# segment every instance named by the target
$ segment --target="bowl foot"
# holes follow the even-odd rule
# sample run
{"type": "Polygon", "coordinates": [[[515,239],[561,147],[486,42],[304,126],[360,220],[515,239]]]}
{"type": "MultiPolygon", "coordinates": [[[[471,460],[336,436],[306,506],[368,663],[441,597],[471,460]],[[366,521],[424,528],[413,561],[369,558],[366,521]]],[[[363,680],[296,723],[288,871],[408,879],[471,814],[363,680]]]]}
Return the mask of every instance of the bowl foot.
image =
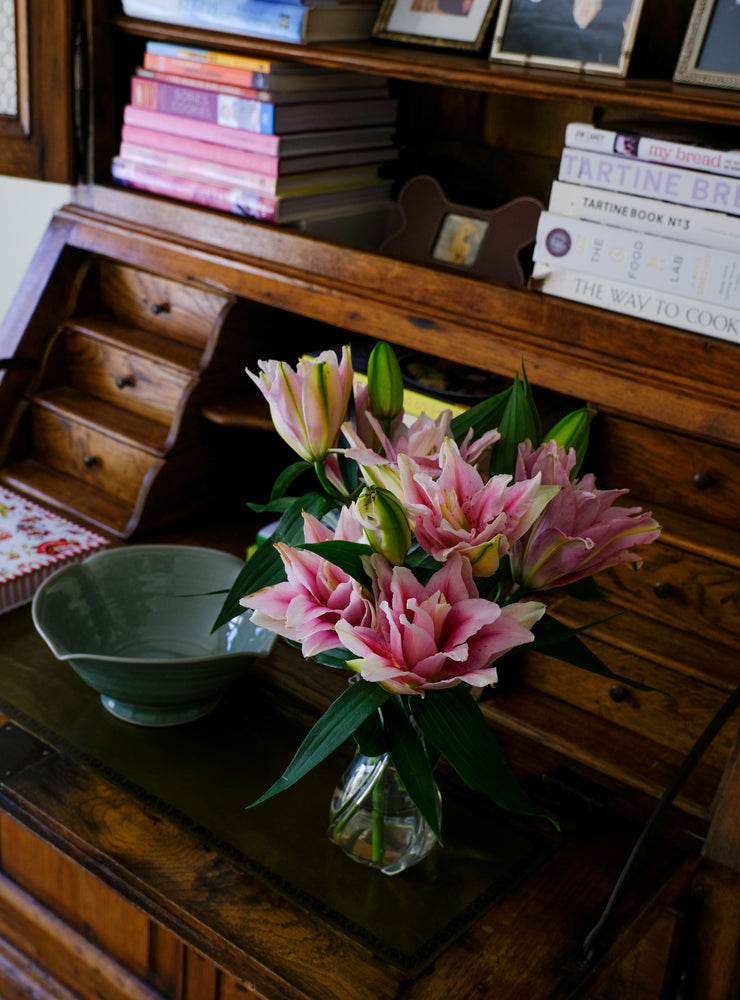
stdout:
{"type": "Polygon", "coordinates": [[[214,709],[220,700],[220,695],[210,699],[193,704],[169,708],[165,706],[145,706],[127,703],[101,694],[101,702],[106,710],[115,717],[124,721],[138,725],[153,727],[171,726],[193,721],[207,714],[214,709]]]}

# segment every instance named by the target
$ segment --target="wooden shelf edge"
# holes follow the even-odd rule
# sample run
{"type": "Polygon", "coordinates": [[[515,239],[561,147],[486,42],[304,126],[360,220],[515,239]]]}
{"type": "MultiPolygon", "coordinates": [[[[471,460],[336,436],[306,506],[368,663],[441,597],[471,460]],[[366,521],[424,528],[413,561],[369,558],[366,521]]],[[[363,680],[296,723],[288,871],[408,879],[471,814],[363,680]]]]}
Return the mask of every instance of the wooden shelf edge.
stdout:
{"type": "MultiPolygon", "coordinates": [[[[584,77],[577,73],[504,65],[491,62],[482,54],[460,54],[428,48],[406,47],[376,40],[316,45],[298,45],[258,38],[118,16],[114,21],[115,26],[129,35],[167,41],[177,37],[184,43],[297,61],[339,69],[358,70],[415,82],[456,87],[479,92],[529,96],[547,100],[583,100],[584,77]]],[[[736,120],[740,106],[740,94],[714,88],[676,83],[666,79],[604,77],[588,75],[588,100],[598,105],[629,106],[633,108],[687,120],[695,119],[719,122],[736,120]]]]}

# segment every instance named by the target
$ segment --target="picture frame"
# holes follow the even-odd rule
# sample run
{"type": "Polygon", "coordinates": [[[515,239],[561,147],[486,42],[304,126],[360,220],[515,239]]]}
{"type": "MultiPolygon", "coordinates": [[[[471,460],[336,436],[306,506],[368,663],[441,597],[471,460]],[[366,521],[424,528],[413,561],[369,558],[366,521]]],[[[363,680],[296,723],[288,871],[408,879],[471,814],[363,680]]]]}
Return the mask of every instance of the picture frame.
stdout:
{"type": "Polygon", "coordinates": [[[644,0],[501,0],[489,60],[545,68],[625,77],[628,70],[644,0]]]}
{"type": "Polygon", "coordinates": [[[520,252],[534,243],[539,216],[545,206],[530,196],[521,196],[495,209],[486,211],[454,203],[447,199],[435,177],[420,175],[406,182],[399,195],[399,205],[402,217],[400,228],[383,243],[381,249],[384,254],[422,263],[455,273],[471,275],[493,281],[503,281],[518,286],[525,286],[528,277],[520,259],[520,252]]]}
{"type": "Polygon", "coordinates": [[[735,0],[696,0],[673,77],[674,81],[728,89],[740,89],[740,4],[735,0]]]}
{"type": "Polygon", "coordinates": [[[478,51],[482,47],[486,33],[491,22],[498,0],[383,0],[372,31],[373,38],[462,50],[478,51]]]}

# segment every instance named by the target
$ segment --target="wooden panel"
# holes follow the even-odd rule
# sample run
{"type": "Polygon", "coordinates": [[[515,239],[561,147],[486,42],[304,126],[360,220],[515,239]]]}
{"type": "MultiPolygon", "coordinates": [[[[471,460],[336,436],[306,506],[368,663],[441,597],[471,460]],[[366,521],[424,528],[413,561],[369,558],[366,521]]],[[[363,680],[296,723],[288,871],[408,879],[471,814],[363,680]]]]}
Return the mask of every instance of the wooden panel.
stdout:
{"type": "Polygon", "coordinates": [[[164,336],[203,348],[207,345],[215,324],[219,321],[225,309],[231,305],[232,300],[227,296],[140,270],[123,266],[110,261],[100,261],[100,301],[120,322],[138,326],[164,336]]]}
{"type": "Polygon", "coordinates": [[[590,454],[596,463],[599,485],[605,488],[629,488],[632,494],[645,501],[733,528],[740,524],[740,452],[696,439],[599,413],[592,424],[592,441],[590,454]]]}
{"type": "Polygon", "coordinates": [[[76,181],[77,155],[75,148],[73,74],[73,64],[75,48],[75,14],[77,6],[72,0],[57,0],[51,5],[42,0],[15,0],[17,39],[18,92],[19,104],[17,116],[0,116],[0,174],[71,184],[76,181]]]}
{"type": "Polygon", "coordinates": [[[123,500],[132,500],[138,496],[146,476],[155,466],[155,458],[151,453],[122,442],[93,428],[82,425],[35,404],[33,416],[33,454],[39,461],[123,500]]]}
{"type": "Polygon", "coordinates": [[[185,391],[195,383],[185,371],[175,368],[163,355],[158,358],[151,353],[145,355],[132,349],[127,340],[125,328],[121,332],[122,341],[117,343],[100,337],[95,329],[78,330],[68,324],[64,335],[70,384],[76,389],[166,425],[170,426],[175,416],[179,416],[183,405],[185,391]]]}
{"type": "Polygon", "coordinates": [[[186,949],[185,955],[182,1000],[219,1000],[219,973],[214,965],[191,949],[186,949]]]}

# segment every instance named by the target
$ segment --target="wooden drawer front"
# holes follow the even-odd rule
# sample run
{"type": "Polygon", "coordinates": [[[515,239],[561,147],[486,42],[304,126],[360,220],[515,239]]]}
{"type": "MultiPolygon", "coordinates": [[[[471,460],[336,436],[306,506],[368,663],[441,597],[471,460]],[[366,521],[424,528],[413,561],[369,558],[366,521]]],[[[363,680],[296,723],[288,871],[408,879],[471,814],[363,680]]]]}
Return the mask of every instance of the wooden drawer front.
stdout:
{"type": "Polygon", "coordinates": [[[66,330],[67,367],[70,384],[75,388],[162,423],[169,424],[181,407],[184,394],[194,381],[186,373],[128,351],[123,347],[112,345],[72,330],[66,330]]]}
{"type": "Polygon", "coordinates": [[[78,423],[35,405],[32,420],[34,456],[41,462],[75,477],[96,488],[133,504],[148,472],[161,464],[152,454],[85,425],[78,423]]]}
{"type": "MultiPolygon", "coordinates": [[[[541,654],[526,654],[521,665],[521,677],[526,685],[639,735],[685,755],[728,696],[727,692],[627,652],[588,638],[587,643],[615,674],[656,689],[651,691],[643,691],[573,667],[541,654]]],[[[740,720],[735,720],[723,728],[704,755],[704,762],[719,770],[723,769],[730,755],[740,720]]]]}
{"type": "Polygon", "coordinates": [[[734,528],[740,523],[740,453],[696,439],[689,438],[599,413],[593,425],[594,454],[598,469],[597,484],[603,488],[625,487],[643,502],[659,504],[672,510],[734,528]]]}
{"type": "Polygon", "coordinates": [[[100,297],[102,306],[111,312],[120,322],[129,323],[171,338],[203,348],[207,345],[212,332],[232,303],[230,296],[208,291],[108,261],[102,261],[100,269],[100,297]]]}
{"type": "Polygon", "coordinates": [[[657,542],[644,548],[644,564],[637,573],[628,566],[621,566],[600,575],[597,581],[615,603],[626,605],[674,626],[680,631],[696,633],[711,642],[722,642],[731,646],[736,645],[740,634],[740,569],[657,542]]]}

